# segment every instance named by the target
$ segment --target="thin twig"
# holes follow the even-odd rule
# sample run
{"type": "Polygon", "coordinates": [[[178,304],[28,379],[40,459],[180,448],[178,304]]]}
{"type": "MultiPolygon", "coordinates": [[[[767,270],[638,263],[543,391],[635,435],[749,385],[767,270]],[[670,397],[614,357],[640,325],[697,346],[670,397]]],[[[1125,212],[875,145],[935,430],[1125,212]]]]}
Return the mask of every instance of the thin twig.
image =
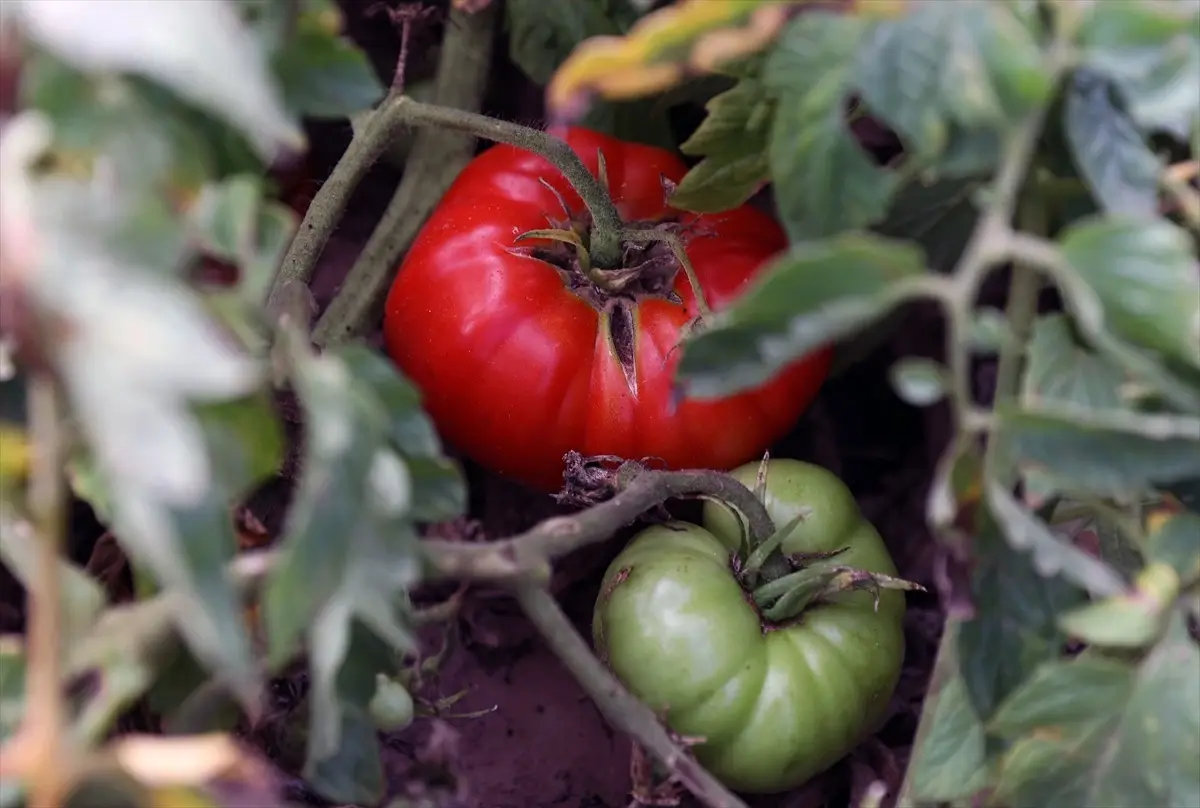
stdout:
{"type": "MultiPolygon", "coordinates": [[[[365,247],[355,261],[338,292],[316,324],[312,340],[319,348],[359,335],[378,312],[388,282],[399,261],[442,196],[474,154],[476,141],[470,134],[448,133],[425,127],[418,132],[399,185],[365,247]]],[[[473,15],[451,10],[438,67],[435,101],[442,106],[476,112],[480,109],[491,63],[495,6],[490,6],[473,15]]]]}
{"type": "Polygon", "coordinates": [[[691,757],[683,747],[674,741],[650,708],[629,693],[595,656],[548,591],[538,583],[525,583],[516,587],[515,596],[525,613],[537,628],[549,647],[572,674],[612,725],[627,734],[659,760],[700,801],[711,808],[747,808],[746,804],[727,789],[691,757]]]}
{"type": "Polygon", "coordinates": [[[718,498],[734,507],[744,515],[755,539],[765,538],[773,532],[774,526],[763,506],[748,489],[725,474],[707,471],[672,471],[643,470],[639,473],[626,488],[611,499],[574,515],[547,519],[528,531],[513,538],[481,544],[469,544],[439,540],[427,540],[422,543],[434,577],[497,581],[548,580],[551,561],[586,545],[601,542],[651,508],[673,497],[701,494],[718,498]]]}
{"type": "Polygon", "coordinates": [[[269,308],[282,287],[293,281],[309,282],[326,242],[363,176],[387,149],[399,128],[407,126],[432,127],[462,133],[516,146],[545,158],[561,172],[588,208],[592,221],[590,252],[594,263],[604,268],[616,267],[621,259],[623,221],[610,196],[566,141],[549,133],[476,113],[420,102],[403,95],[385,101],[366,121],[329,177],[314,196],[297,233],[282,262],[268,299],[269,308]]]}
{"type": "Polygon", "coordinates": [[[38,535],[37,576],[28,593],[28,641],[27,710],[21,731],[31,757],[29,803],[39,806],[59,805],[67,779],[63,771],[63,728],[66,715],[62,694],[61,631],[61,586],[59,566],[64,524],[65,490],[63,475],[64,444],[60,392],[53,378],[38,372],[29,381],[30,427],[34,451],[31,470],[29,502],[38,535]]]}
{"type": "Polygon", "coordinates": [[[391,143],[393,132],[389,121],[380,117],[371,117],[360,131],[355,134],[346,152],[328,179],[316,193],[282,261],[266,302],[267,310],[273,310],[279,306],[282,290],[294,282],[308,284],[329,237],[335,228],[351,197],[362,179],[391,143]]]}

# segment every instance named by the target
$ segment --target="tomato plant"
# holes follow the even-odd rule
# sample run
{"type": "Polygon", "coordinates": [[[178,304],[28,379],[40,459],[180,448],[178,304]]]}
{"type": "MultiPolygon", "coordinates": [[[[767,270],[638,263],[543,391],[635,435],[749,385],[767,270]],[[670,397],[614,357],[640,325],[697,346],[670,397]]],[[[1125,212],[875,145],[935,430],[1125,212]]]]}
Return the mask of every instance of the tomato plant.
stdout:
{"type": "MultiPolygon", "coordinates": [[[[387,352],[424,392],[425,406],[444,438],[485,466],[544,490],[554,490],[561,481],[563,454],[572,449],[587,455],[656,456],[672,467],[730,468],[756,456],[789,428],[814,397],[828,370],[830,351],[823,348],[799,359],[761,387],[715,400],[676,400],[673,380],[681,337],[703,311],[675,257],[660,244],[625,244],[620,289],[606,291],[594,282],[580,253],[558,240],[519,237],[550,225],[581,238],[589,225],[579,194],[546,159],[513,146],[496,145],[474,159],[457,178],[406,255],[386,302],[384,332],[387,352]]],[[[572,127],[564,137],[594,176],[602,177],[623,220],[637,227],[679,234],[708,304],[717,311],[739,297],[767,261],[787,245],[785,234],[768,215],[745,205],[716,215],[698,216],[670,208],[665,197],[687,170],[681,160],[667,151],[572,127]]]]}
{"type": "MultiPolygon", "coordinates": [[[[850,591],[894,578],[896,568],[879,534],[861,514],[848,488],[828,470],[795,460],[771,460],[761,498],[773,521],[785,534],[777,551],[787,562],[778,578],[767,574],[751,593],[746,574],[754,553],[744,544],[739,520],[725,504],[706,503],[701,526],[681,523],[653,526],[639,533],[607,569],[595,608],[593,631],[597,651],[625,686],[663,715],[675,732],[704,739],[694,750],[699,762],[736,790],[755,793],[779,792],[796,786],[838,761],[881,722],[899,675],[904,652],[904,597],[900,591],[850,591]]],[[[739,467],[731,476],[754,488],[759,463],[739,467]]]]}

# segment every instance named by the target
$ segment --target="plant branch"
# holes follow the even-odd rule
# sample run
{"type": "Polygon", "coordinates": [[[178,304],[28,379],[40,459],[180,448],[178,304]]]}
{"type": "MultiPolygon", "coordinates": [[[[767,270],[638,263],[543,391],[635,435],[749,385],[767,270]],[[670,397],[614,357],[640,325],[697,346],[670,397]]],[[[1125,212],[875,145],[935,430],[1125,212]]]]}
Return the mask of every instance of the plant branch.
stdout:
{"type": "Polygon", "coordinates": [[[613,498],[573,515],[548,519],[522,534],[508,539],[481,544],[470,544],[440,540],[425,540],[423,544],[431,570],[430,574],[436,577],[500,581],[524,579],[548,580],[551,560],[587,545],[605,541],[623,526],[630,523],[647,510],[674,497],[699,494],[721,499],[744,515],[756,540],[766,539],[774,531],[773,524],[761,502],[743,485],[725,474],[709,471],[672,471],[642,470],[613,498]]]}
{"type": "Polygon", "coordinates": [[[515,587],[515,596],[525,613],[537,628],[550,648],[589,695],[610,723],[654,755],[697,799],[711,808],[747,808],[746,804],[727,789],[688,754],[686,750],[672,738],[649,707],[628,692],[595,656],[548,591],[538,583],[526,582],[515,587]]]}
{"type": "MultiPolygon", "coordinates": [[[[350,270],[338,292],[316,324],[312,341],[320,348],[359,335],[378,314],[389,281],[399,261],[446,190],[474,155],[476,140],[471,134],[449,133],[429,128],[420,129],[406,163],[401,182],[369,239],[350,270]]],[[[478,112],[489,75],[496,8],[493,3],[472,15],[452,8],[447,24],[436,80],[435,102],[445,107],[478,112]]]]}
{"type": "MultiPolygon", "coordinates": [[[[979,424],[970,415],[977,411],[970,385],[970,344],[968,333],[980,284],[993,267],[1013,257],[1012,245],[1016,237],[1012,223],[1018,200],[1036,153],[1050,104],[1048,100],[1029,113],[1007,137],[986,211],[977,224],[953,274],[954,293],[943,298],[947,316],[946,348],[952,372],[952,394],[958,433],[978,431],[979,424]]],[[[957,634],[963,619],[948,614],[918,727],[913,755],[898,796],[898,807],[910,808],[918,802],[912,779],[920,764],[928,737],[939,717],[939,700],[957,672],[957,634]]],[[[1028,341],[1015,334],[1002,348],[999,362],[1004,368],[1003,376],[998,373],[996,401],[1011,398],[1018,384],[1020,363],[1028,341]]],[[[1031,319],[1036,301],[1036,276],[1027,267],[1019,268],[1009,297],[1009,314],[1031,319]]],[[[1046,66],[1051,85],[1057,87],[1070,64],[1068,22],[1058,19],[1046,66]]],[[[994,439],[987,445],[984,468],[994,473],[1001,450],[994,439]]]]}
{"type": "Polygon", "coordinates": [[[268,299],[269,308],[281,288],[291,281],[309,281],[326,242],[363,176],[387,149],[399,128],[406,126],[435,127],[512,145],[542,156],[559,169],[579,195],[591,214],[592,228],[590,250],[594,264],[604,268],[617,267],[621,258],[622,219],[608,193],[565,140],[545,132],[471,112],[416,101],[407,95],[386,99],[354,137],[347,151],[313,199],[296,236],[282,262],[268,299]]]}
{"type": "Polygon", "coordinates": [[[54,379],[45,373],[36,373],[29,381],[30,428],[34,451],[31,468],[29,501],[38,536],[36,577],[28,592],[28,643],[27,710],[21,730],[31,758],[29,798],[32,805],[59,805],[67,779],[60,770],[63,765],[63,728],[66,715],[62,693],[61,583],[59,565],[64,526],[65,488],[63,476],[64,439],[60,392],[54,379]]]}

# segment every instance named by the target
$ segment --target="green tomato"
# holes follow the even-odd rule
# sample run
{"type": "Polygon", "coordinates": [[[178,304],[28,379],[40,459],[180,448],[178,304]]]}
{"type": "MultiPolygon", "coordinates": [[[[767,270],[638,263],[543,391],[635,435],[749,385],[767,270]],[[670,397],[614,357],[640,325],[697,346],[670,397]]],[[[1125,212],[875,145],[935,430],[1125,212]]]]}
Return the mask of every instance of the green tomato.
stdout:
{"type": "MultiPolygon", "coordinates": [[[[731,788],[747,793],[772,793],[792,789],[836,763],[879,726],[898,679],[904,655],[904,594],[891,589],[881,592],[877,611],[873,592],[859,590],[840,594],[811,607],[787,625],[766,625],[734,574],[730,559],[741,543],[740,523],[726,504],[706,503],[702,527],[679,522],[651,527],[637,534],[606,571],[594,612],[593,637],[598,654],[628,689],[660,714],[676,733],[705,739],[692,750],[699,762],[731,788]]],[[[849,548],[830,562],[895,577],[896,568],[878,532],[863,518],[849,490],[835,475],[820,467],[793,460],[770,461],[764,503],[777,527],[812,509],[783,543],[784,554],[817,553],[849,548]]],[[[753,490],[758,462],[736,469],[731,475],[753,490]]]]}
{"type": "Polygon", "coordinates": [[[384,731],[398,731],[405,728],[411,724],[415,715],[415,705],[412,695],[402,683],[382,673],[376,673],[376,689],[369,706],[370,715],[377,728],[384,731]]]}

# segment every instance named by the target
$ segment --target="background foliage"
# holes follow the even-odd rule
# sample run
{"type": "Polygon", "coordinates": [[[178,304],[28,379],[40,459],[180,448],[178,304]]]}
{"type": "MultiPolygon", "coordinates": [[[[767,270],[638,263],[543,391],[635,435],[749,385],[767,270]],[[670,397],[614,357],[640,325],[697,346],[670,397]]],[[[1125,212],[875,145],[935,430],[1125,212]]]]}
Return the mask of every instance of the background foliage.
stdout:
{"type": "MultiPolygon", "coordinates": [[[[911,301],[935,301],[947,318],[945,363],[909,359],[891,370],[899,395],[920,406],[949,402],[956,431],[929,492],[928,517],[942,544],[947,625],[899,804],[1079,805],[1200,806],[1200,308],[1200,191],[1200,3],[1151,0],[861,3],[841,11],[754,0],[682,0],[657,11],[629,0],[554,3],[508,0],[503,19],[513,62],[547,90],[548,114],[654,144],[676,144],[664,110],[700,99],[708,114],[679,148],[696,163],[673,199],[690,211],[726,210],[769,188],[792,245],[752,291],[684,345],[679,381],[688,396],[715,396],[748,387],[828,339],[847,346],[911,301]],[[1001,271],[1008,280],[1007,311],[975,307],[982,282],[1001,271]],[[895,158],[880,162],[862,143],[866,120],[898,138],[895,158]],[[973,360],[999,356],[995,397],[975,394],[973,360]]],[[[420,616],[408,596],[421,581],[443,575],[417,529],[465,514],[467,488],[421,408],[421,393],[361,340],[334,341],[315,351],[307,337],[310,297],[275,278],[299,224],[267,169],[306,146],[300,119],[341,119],[373,107],[387,92],[361,52],[342,34],[341,12],[328,0],[141,4],[101,0],[87,4],[5,3],[3,48],[20,48],[20,111],[3,123],[0,288],[9,371],[3,416],[0,555],[34,596],[28,636],[0,638],[0,805],[16,805],[46,759],[62,767],[62,784],[106,778],[164,805],[186,787],[219,804],[212,784],[223,776],[267,793],[269,780],[242,758],[211,717],[258,717],[264,681],[303,656],[312,680],[302,771],[317,791],[336,801],[375,804],[385,791],[376,735],[382,697],[404,699],[420,616]],[[302,478],[275,546],[246,555],[232,510],[285,460],[278,391],[287,389],[303,414],[302,478]],[[60,553],[62,472],[74,493],[94,505],[134,568],[138,598],[114,606],[98,583],[60,553]],[[148,694],[184,732],[145,746],[111,734],[117,717],[148,694]],[[189,749],[189,763],[174,781],[153,776],[155,760],[189,749]],[[216,283],[196,271],[212,258],[236,266],[236,283],[216,283]],[[66,704],[43,680],[93,684],[66,704]]],[[[318,203],[340,193],[332,177],[318,203]]]]}

